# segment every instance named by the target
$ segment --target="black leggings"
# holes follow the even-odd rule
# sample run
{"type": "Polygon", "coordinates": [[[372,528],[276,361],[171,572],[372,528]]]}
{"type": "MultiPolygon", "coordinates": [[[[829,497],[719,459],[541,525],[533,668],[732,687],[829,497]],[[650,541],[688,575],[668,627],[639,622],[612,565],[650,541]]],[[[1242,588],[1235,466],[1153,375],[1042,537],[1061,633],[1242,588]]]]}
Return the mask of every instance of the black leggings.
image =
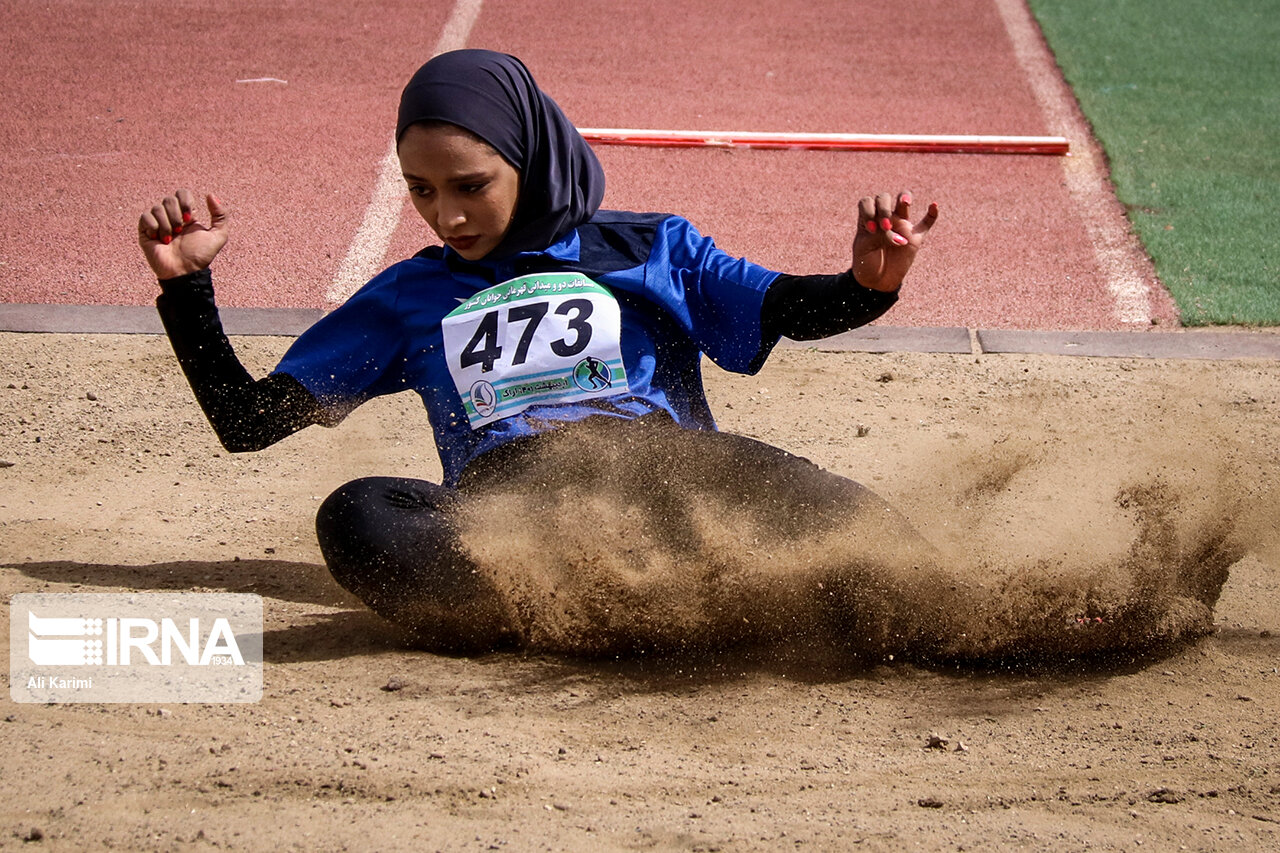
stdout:
{"type": "MultiPolygon", "coordinates": [[[[505,490],[547,487],[548,480],[569,479],[585,488],[608,480],[639,488],[653,504],[670,500],[670,535],[676,536],[698,494],[708,494],[734,506],[759,507],[774,528],[790,536],[803,537],[869,509],[893,515],[887,505],[859,483],[823,470],[807,460],[758,441],[730,433],[684,430],[663,414],[632,420],[598,416],[502,447],[473,461],[456,490],[421,480],[389,477],[362,478],[340,487],[321,506],[316,520],[320,547],[334,579],[379,614],[425,636],[432,645],[468,649],[518,643],[519,632],[491,599],[493,594],[459,542],[456,515],[470,498],[505,490]]],[[[900,522],[905,535],[914,535],[904,520],[900,522]]]]}

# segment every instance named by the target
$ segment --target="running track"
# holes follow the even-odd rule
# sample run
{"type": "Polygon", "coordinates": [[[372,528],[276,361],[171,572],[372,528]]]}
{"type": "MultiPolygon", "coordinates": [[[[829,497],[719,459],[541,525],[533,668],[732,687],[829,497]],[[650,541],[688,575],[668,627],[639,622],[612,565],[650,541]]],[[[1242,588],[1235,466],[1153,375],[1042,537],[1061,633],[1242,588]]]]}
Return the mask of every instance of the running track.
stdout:
{"type": "Polygon", "coordinates": [[[1073,156],[873,153],[598,147],[609,181],[605,207],[682,212],[726,249],[776,269],[802,273],[844,269],[858,196],[909,187],[921,203],[936,199],[943,212],[897,306],[882,322],[893,327],[950,327],[991,330],[1146,330],[1177,325],[1172,305],[1134,245],[1101,173],[1099,158],[1022,0],[919,0],[894,5],[863,0],[708,0],[704,2],[589,0],[273,0],[173,0],[164,4],[102,0],[2,1],[6,63],[0,69],[6,107],[0,121],[0,304],[149,306],[156,290],[134,242],[138,213],[178,185],[216,193],[234,209],[232,240],[215,266],[221,305],[245,308],[329,308],[380,266],[410,254],[432,238],[405,201],[387,157],[398,90],[416,67],[437,50],[471,45],[515,53],[579,126],[730,130],[1067,136],[1073,156]]]}

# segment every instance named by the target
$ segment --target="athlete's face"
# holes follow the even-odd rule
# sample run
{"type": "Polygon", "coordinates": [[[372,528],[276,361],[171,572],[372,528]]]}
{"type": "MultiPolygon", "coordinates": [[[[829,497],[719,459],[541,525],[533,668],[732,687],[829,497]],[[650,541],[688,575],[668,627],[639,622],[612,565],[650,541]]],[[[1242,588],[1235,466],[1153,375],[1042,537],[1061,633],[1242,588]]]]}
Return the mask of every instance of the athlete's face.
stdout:
{"type": "Polygon", "coordinates": [[[520,174],[492,147],[469,131],[450,124],[410,125],[399,142],[398,152],[403,174],[415,208],[440,239],[467,260],[481,260],[499,245],[509,229],[516,210],[520,174]]]}

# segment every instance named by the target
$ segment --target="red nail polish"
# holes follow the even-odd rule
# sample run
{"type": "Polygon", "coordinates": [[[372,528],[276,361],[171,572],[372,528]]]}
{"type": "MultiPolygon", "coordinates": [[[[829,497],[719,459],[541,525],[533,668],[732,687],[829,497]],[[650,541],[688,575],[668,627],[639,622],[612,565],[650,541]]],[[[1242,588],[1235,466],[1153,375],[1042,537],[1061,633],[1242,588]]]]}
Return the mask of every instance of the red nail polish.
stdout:
{"type": "Polygon", "coordinates": [[[166,245],[170,244],[172,239],[171,235],[165,235],[161,238],[161,242],[166,245]]]}
{"type": "Polygon", "coordinates": [[[909,241],[905,237],[893,231],[890,235],[892,243],[899,246],[907,245],[909,241]]]}
{"type": "Polygon", "coordinates": [[[190,212],[184,211],[182,214],[182,218],[183,224],[189,224],[192,222],[193,218],[190,212]]]}
{"type": "Polygon", "coordinates": [[[892,224],[891,220],[887,217],[880,219],[880,224],[881,228],[887,232],[892,229],[892,224]]]}
{"type": "Polygon", "coordinates": [[[182,226],[176,226],[173,230],[174,235],[180,235],[182,232],[182,226]]]}
{"type": "Polygon", "coordinates": [[[866,229],[868,232],[873,234],[877,232],[878,229],[875,220],[868,220],[866,223],[866,229]]]}
{"type": "Polygon", "coordinates": [[[901,198],[901,199],[904,204],[910,205],[913,202],[909,193],[904,193],[901,198]]]}

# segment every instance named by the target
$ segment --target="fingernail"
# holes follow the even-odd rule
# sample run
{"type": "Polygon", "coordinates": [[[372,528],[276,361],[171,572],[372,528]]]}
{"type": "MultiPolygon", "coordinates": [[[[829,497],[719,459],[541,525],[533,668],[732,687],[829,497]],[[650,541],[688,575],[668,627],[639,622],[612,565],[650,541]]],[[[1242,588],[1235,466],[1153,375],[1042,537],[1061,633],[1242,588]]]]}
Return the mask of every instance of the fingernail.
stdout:
{"type": "Polygon", "coordinates": [[[161,242],[166,245],[170,244],[172,240],[171,235],[162,235],[161,242]]]}
{"type": "Polygon", "coordinates": [[[901,198],[903,203],[908,205],[912,203],[912,199],[910,193],[904,193],[901,198]]]}
{"type": "Polygon", "coordinates": [[[182,214],[182,218],[183,224],[189,224],[192,222],[193,218],[190,212],[184,211],[182,214]]]}
{"type": "Polygon", "coordinates": [[[905,237],[893,231],[890,235],[891,240],[894,244],[899,246],[906,245],[909,241],[905,237]]]}
{"type": "Polygon", "coordinates": [[[884,230],[889,232],[892,228],[892,223],[890,219],[886,217],[880,220],[880,227],[884,230]]]}
{"type": "Polygon", "coordinates": [[[866,228],[868,232],[873,234],[877,232],[878,229],[875,220],[868,220],[866,224],[866,228]]]}
{"type": "Polygon", "coordinates": [[[173,230],[174,235],[180,235],[182,232],[182,226],[178,225],[180,226],[176,226],[173,230]]]}

